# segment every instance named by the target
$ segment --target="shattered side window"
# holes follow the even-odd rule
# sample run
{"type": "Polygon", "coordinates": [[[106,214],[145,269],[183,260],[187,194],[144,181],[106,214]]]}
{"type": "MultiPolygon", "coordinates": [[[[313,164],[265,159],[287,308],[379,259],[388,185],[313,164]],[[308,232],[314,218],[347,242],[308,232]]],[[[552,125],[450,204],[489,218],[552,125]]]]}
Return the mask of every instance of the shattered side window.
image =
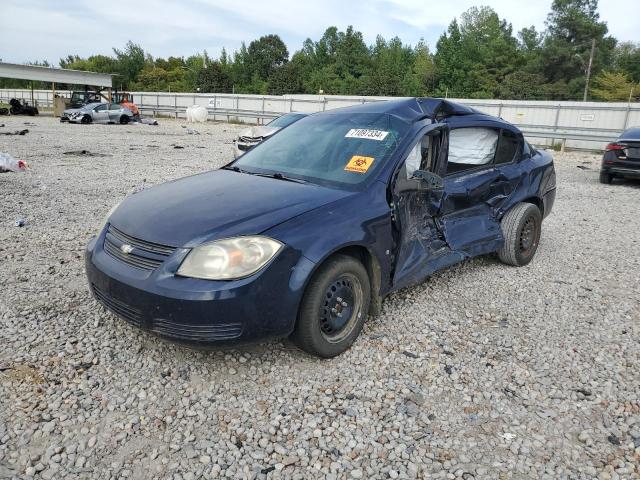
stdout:
{"type": "Polygon", "coordinates": [[[416,170],[430,170],[430,164],[429,150],[430,142],[430,137],[426,135],[422,137],[422,139],[415,144],[408,155],[405,161],[405,167],[407,180],[411,178],[416,170]]]}

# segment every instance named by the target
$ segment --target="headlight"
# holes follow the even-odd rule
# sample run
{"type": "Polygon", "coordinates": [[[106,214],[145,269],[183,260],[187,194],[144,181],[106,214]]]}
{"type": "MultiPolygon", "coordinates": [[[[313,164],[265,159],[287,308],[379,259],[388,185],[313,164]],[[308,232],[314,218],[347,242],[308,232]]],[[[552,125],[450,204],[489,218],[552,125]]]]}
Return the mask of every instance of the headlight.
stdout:
{"type": "Polygon", "coordinates": [[[257,272],[269,262],[282,248],[282,243],[267,237],[259,236],[247,236],[220,240],[205,244],[195,248],[188,254],[178,270],[177,274],[181,276],[213,280],[227,280],[244,278],[257,272]]]}
{"type": "Polygon", "coordinates": [[[104,228],[109,219],[112,214],[122,202],[119,202],[112,207],[104,218],[99,227],[98,230],[97,234],[99,234],[104,228]]]}

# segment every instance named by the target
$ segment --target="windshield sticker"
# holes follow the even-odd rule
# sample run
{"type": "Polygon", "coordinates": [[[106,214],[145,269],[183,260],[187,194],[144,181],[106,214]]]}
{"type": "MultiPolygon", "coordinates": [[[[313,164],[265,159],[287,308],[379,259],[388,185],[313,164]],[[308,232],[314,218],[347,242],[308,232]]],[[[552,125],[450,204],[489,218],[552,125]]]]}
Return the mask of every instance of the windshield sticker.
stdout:
{"type": "Polygon", "coordinates": [[[345,138],[353,138],[368,139],[373,140],[380,141],[384,140],[389,133],[388,131],[377,130],[363,129],[350,129],[345,136],[345,138]]]}
{"type": "Polygon", "coordinates": [[[361,173],[361,174],[366,173],[373,163],[374,161],[374,157],[370,157],[364,156],[354,155],[349,161],[343,170],[352,172],[361,173]]]}

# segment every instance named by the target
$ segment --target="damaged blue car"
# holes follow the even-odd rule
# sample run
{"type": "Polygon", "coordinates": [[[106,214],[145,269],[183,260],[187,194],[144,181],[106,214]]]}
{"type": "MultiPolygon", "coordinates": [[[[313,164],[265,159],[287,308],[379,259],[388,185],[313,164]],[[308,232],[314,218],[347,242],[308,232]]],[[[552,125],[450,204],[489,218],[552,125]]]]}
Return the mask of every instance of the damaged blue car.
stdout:
{"type": "Polygon", "coordinates": [[[532,148],[513,124],[441,98],[414,98],[371,103],[312,114],[277,133],[223,168],[160,185],[129,196],[111,212],[99,234],[89,243],[86,253],[86,269],[90,287],[97,300],[131,324],[171,340],[201,346],[254,341],[270,337],[291,337],[300,348],[319,357],[332,357],[345,351],[357,338],[368,315],[377,315],[384,297],[395,290],[421,282],[433,272],[471,257],[494,253],[507,265],[524,266],[532,260],[538,247],[543,219],[552,211],[556,189],[554,163],[549,153],[532,148]]]}

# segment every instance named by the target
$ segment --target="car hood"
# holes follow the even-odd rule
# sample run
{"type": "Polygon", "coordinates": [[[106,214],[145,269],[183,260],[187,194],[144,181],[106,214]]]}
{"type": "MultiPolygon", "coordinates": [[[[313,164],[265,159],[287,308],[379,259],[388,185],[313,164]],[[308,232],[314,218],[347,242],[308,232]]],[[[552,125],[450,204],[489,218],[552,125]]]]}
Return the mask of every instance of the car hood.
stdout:
{"type": "Polygon", "coordinates": [[[191,247],[214,239],[240,235],[259,234],[270,228],[305,212],[354,194],[350,192],[309,184],[304,184],[224,170],[216,170],[159,185],[129,196],[118,207],[110,217],[110,223],[128,235],[151,242],[178,247],[191,247]]]}
{"type": "Polygon", "coordinates": [[[244,130],[240,133],[239,137],[242,138],[255,139],[264,138],[268,137],[272,135],[280,129],[279,127],[259,126],[254,126],[244,130]]]}

